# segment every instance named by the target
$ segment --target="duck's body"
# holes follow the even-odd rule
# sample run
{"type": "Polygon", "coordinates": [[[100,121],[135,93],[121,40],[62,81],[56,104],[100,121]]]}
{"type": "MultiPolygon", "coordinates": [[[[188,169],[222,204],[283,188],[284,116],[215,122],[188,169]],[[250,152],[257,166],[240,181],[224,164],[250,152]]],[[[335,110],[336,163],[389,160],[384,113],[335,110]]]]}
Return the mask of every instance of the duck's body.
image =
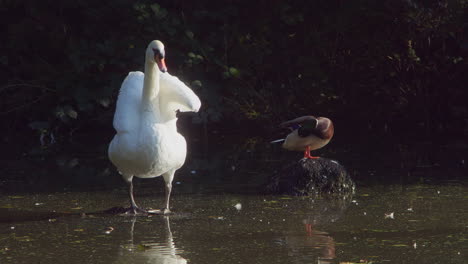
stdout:
{"type": "Polygon", "coordinates": [[[331,120],[325,117],[304,116],[282,123],[281,126],[290,128],[292,131],[285,139],[282,147],[288,150],[297,151],[304,151],[304,158],[318,158],[310,155],[310,151],[313,150],[319,149],[327,145],[333,136],[334,132],[334,127],[331,120]]]}
{"type": "Polygon", "coordinates": [[[150,178],[163,176],[166,184],[166,199],[164,212],[169,213],[169,199],[172,187],[172,182],[175,171],[184,164],[187,152],[185,138],[177,130],[176,124],[177,120],[176,111],[198,111],[201,105],[200,101],[193,91],[177,78],[165,73],[166,67],[164,61],[164,45],[158,41],[154,41],[149,44],[146,52],[145,73],[139,72],[130,72],[122,84],[118,99],[113,123],[116,133],[109,147],[109,158],[129,185],[129,190],[131,202],[130,213],[146,212],[136,206],[133,196],[133,189],[132,180],[134,176],[141,178],[150,178]]]}

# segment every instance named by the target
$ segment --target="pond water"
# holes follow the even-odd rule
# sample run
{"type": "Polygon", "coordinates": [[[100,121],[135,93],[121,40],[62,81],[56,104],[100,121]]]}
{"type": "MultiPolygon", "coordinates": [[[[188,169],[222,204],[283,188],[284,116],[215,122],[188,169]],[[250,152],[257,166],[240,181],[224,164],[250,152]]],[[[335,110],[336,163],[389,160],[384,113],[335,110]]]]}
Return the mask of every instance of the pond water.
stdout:
{"type": "MultiPolygon", "coordinates": [[[[446,164],[440,159],[437,166],[425,166],[426,158],[416,159],[413,168],[401,160],[408,160],[408,152],[398,159],[394,156],[390,159],[391,167],[376,163],[370,158],[353,158],[345,151],[324,153],[328,156],[347,157],[340,159],[358,182],[356,192],[352,198],[301,197],[274,195],[261,195],[256,189],[260,178],[258,170],[278,167],[284,157],[272,150],[257,160],[250,158],[266,151],[247,151],[242,154],[223,154],[226,159],[213,161],[202,156],[191,157],[176,177],[174,191],[171,201],[174,214],[167,216],[124,216],[105,214],[101,211],[117,206],[126,206],[128,201],[125,185],[118,180],[107,187],[83,191],[79,189],[61,191],[30,187],[25,191],[19,182],[2,183],[6,191],[0,193],[0,263],[223,263],[468,263],[468,189],[465,166],[446,164]],[[202,174],[210,170],[210,177],[202,174]],[[457,175],[449,178],[446,174],[457,175]]],[[[137,202],[144,207],[158,208],[163,202],[161,178],[149,180],[136,180],[135,191],[137,202]]],[[[456,165],[462,160],[458,155],[456,165]]]]}
{"type": "MultiPolygon", "coordinates": [[[[0,206],[3,217],[0,226],[0,263],[215,263],[456,263],[467,263],[468,230],[468,188],[459,184],[435,185],[415,184],[404,187],[400,185],[364,187],[360,189],[351,201],[319,199],[300,197],[221,194],[193,195],[181,194],[173,197],[174,215],[145,217],[117,216],[90,213],[86,214],[80,213],[103,210],[126,202],[126,193],[122,191],[85,193],[80,192],[1,196],[0,206]],[[6,221],[5,215],[15,216],[16,221],[6,221]],[[48,215],[48,212],[62,212],[69,215],[48,215]],[[27,215],[31,218],[26,217],[21,220],[21,215],[27,215]]],[[[162,204],[162,196],[139,195],[141,203],[146,206],[162,204]]]]}

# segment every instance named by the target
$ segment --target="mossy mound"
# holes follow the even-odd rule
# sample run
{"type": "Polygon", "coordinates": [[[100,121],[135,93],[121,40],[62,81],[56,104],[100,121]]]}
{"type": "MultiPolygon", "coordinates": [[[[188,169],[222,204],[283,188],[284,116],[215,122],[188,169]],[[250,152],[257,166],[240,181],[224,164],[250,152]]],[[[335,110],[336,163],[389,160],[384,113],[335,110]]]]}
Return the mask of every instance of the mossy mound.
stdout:
{"type": "Polygon", "coordinates": [[[266,187],[266,191],[271,194],[282,194],[303,196],[306,195],[335,195],[345,197],[353,195],[355,190],[355,184],[352,180],[344,167],[336,161],[324,158],[316,159],[303,159],[289,163],[271,177],[266,187]]]}

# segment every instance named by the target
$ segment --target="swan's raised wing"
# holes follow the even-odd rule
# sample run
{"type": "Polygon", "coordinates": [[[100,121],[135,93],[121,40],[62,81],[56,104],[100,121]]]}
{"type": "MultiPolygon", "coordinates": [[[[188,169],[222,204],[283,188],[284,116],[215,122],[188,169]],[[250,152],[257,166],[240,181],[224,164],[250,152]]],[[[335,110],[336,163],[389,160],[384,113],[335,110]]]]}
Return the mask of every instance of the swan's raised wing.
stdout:
{"type": "Polygon", "coordinates": [[[118,133],[130,132],[138,127],[139,118],[139,112],[141,101],[143,87],[144,73],[136,71],[138,72],[130,72],[123,82],[120,90],[116,105],[116,109],[113,122],[113,126],[118,133]]]}
{"type": "Polygon", "coordinates": [[[177,77],[173,76],[166,72],[160,75],[160,91],[159,102],[161,106],[161,109],[174,112],[178,110],[182,112],[198,112],[201,106],[201,102],[197,95],[186,85],[181,81],[177,77]]]}

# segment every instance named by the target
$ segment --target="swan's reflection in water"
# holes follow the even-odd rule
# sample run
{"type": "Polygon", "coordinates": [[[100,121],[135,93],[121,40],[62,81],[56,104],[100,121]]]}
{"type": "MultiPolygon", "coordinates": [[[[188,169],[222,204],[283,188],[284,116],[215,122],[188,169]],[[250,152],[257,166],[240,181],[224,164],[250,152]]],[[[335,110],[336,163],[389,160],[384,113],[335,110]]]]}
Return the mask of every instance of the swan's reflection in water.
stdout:
{"type": "MultiPolygon", "coordinates": [[[[158,233],[163,237],[153,237],[151,241],[135,239],[135,228],[138,228],[138,223],[136,222],[143,221],[135,217],[132,218],[129,230],[130,234],[130,239],[128,244],[123,245],[119,253],[118,260],[114,263],[141,263],[164,264],[186,264],[187,260],[180,256],[181,251],[176,246],[174,242],[170,226],[170,217],[165,215],[161,221],[152,221],[156,228],[165,228],[164,232],[158,233]],[[154,240],[158,240],[162,242],[154,242],[154,240]],[[162,222],[162,224],[156,222],[162,222]]],[[[148,230],[144,230],[144,237],[148,237],[148,230]]]]}

